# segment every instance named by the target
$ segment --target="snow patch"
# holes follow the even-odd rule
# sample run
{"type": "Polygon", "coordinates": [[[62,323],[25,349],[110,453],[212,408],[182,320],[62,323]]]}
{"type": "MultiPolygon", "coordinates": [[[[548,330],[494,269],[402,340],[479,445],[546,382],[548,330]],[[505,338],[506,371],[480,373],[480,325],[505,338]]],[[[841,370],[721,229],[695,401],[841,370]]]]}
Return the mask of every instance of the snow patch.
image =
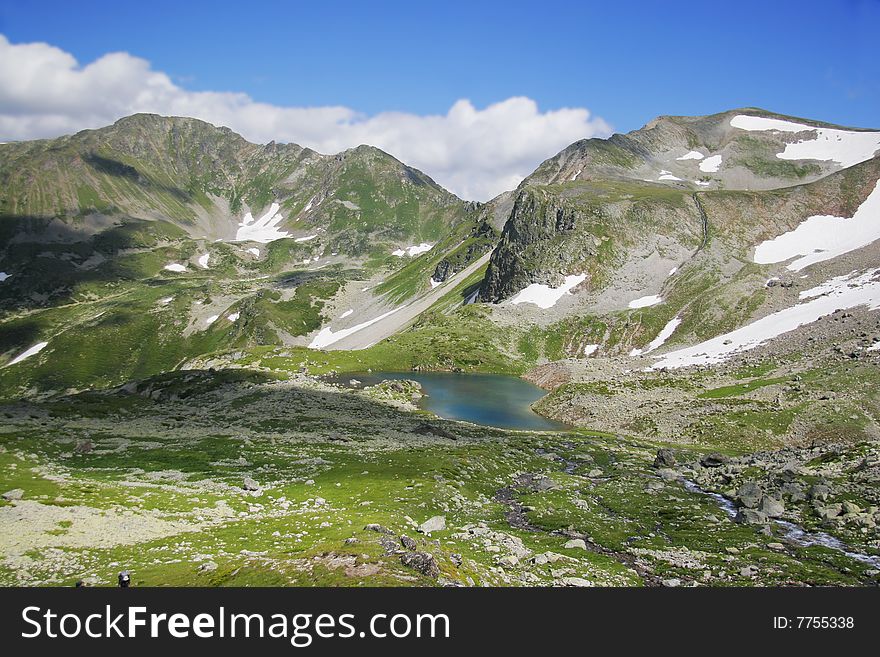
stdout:
{"type": "Polygon", "coordinates": [[[880,269],[874,269],[860,275],[851,274],[833,278],[818,286],[800,293],[800,298],[810,300],[771,314],[735,330],[703,342],[695,346],[671,352],[662,357],[651,369],[684,367],[694,365],[708,365],[720,363],[735,354],[755,348],[774,338],[817,320],[836,311],[866,305],[870,311],[880,309],[880,269]]]}
{"type": "Polygon", "coordinates": [[[571,176],[570,181],[572,181],[576,180],[583,170],[583,168],[581,168],[581,169],[571,176]]]}
{"type": "Polygon", "coordinates": [[[247,249],[247,252],[250,253],[256,257],[260,257],[260,251],[257,247],[252,247],[247,249]]]}
{"type": "Polygon", "coordinates": [[[429,280],[432,289],[433,289],[442,284],[442,281],[435,281],[432,276],[429,280]]]}
{"type": "Polygon", "coordinates": [[[686,160],[702,160],[705,156],[699,151],[692,150],[682,156],[675,159],[679,161],[686,160]]]}
{"type": "Polygon", "coordinates": [[[48,344],[48,342],[40,342],[31,347],[16,357],[7,364],[9,365],[13,365],[18,363],[38,353],[44,349],[48,344]]]}
{"type": "Polygon", "coordinates": [[[168,297],[160,299],[159,299],[158,303],[164,306],[170,304],[172,300],[173,302],[173,297],[168,297]]]}
{"type": "Polygon", "coordinates": [[[598,350],[599,346],[598,344],[589,344],[585,346],[583,352],[584,356],[590,356],[598,350]]]}
{"type": "Polygon", "coordinates": [[[653,306],[662,302],[664,300],[658,295],[649,295],[630,301],[628,305],[629,309],[634,309],[653,306]]]}
{"type": "Polygon", "coordinates": [[[206,325],[210,325],[214,323],[219,317],[219,315],[212,315],[205,320],[206,325]]]}
{"type": "Polygon", "coordinates": [[[297,238],[294,241],[298,243],[306,242],[314,239],[317,238],[317,235],[311,235],[309,236],[308,236],[297,238]]]}
{"type": "Polygon", "coordinates": [[[206,253],[198,258],[198,263],[203,269],[208,269],[209,265],[210,254],[206,253]]]}
{"type": "Polygon", "coordinates": [[[711,173],[718,172],[722,162],[722,155],[714,155],[704,159],[699,165],[699,169],[704,172],[711,173]]]}
{"type": "Polygon", "coordinates": [[[324,328],[319,332],[308,346],[312,349],[322,349],[342,339],[374,324],[382,320],[400,310],[406,307],[406,304],[387,312],[377,317],[352,327],[335,332],[329,326],[324,328]]]}
{"type": "Polygon", "coordinates": [[[854,131],[817,127],[783,120],[744,115],[738,115],[730,120],[730,126],[749,131],[772,131],[794,133],[809,131],[815,133],[815,138],[787,144],[783,152],[776,155],[777,159],[800,160],[808,159],[824,161],[831,160],[846,168],[872,158],[880,146],[880,132],[854,131]]]}
{"type": "Polygon", "coordinates": [[[664,180],[681,181],[682,179],[678,177],[671,174],[671,172],[665,170],[661,170],[658,180],[664,180]]]}
{"type": "Polygon", "coordinates": [[[240,312],[236,312],[227,316],[227,318],[230,322],[234,322],[238,320],[240,316],[240,312]]]}
{"type": "Polygon", "coordinates": [[[406,255],[412,257],[428,251],[433,248],[433,244],[424,243],[420,243],[422,244],[410,246],[404,249],[398,249],[392,252],[393,256],[402,257],[406,255]]]}
{"type": "Polygon", "coordinates": [[[271,204],[270,208],[265,214],[255,221],[252,215],[249,211],[240,223],[234,241],[251,241],[265,244],[275,240],[288,237],[289,233],[276,228],[284,218],[279,212],[280,205],[276,202],[271,204]]]}
{"type": "Polygon", "coordinates": [[[511,304],[530,303],[534,304],[544,309],[548,309],[552,307],[565,295],[572,289],[586,279],[586,274],[566,276],[564,282],[559,287],[553,288],[547,285],[534,283],[530,285],[518,293],[515,297],[511,299],[511,304]]]}
{"type": "Polygon", "coordinates": [[[343,319],[349,316],[353,313],[353,309],[349,309],[341,314],[338,319],[343,319]]]}
{"type": "Polygon", "coordinates": [[[877,342],[867,348],[867,351],[880,351],[880,342],[877,342]]]}
{"type": "Polygon", "coordinates": [[[677,271],[678,269],[677,265],[676,267],[674,267],[669,271],[668,276],[669,277],[673,276],[677,271]]]}
{"type": "Polygon", "coordinates": [[[186,267],[184,265],[177,263],[172,263],[165,266],[164,265],[164,269],[169,271],[181,273],[186,271],[186,267]]]}
{"type": "Polygon", "coordinates": [[[789,270],[798,271],[812,264],[834,258],[848,252],[862,247],[880,238],[880,180],[870,195],[859,207],[851,219],[825,215],[810,216],[794,229],[773,239],[763,242],[755,248],[754,261],[760,264],[770,264],[784,261],[796,256],[801,256],[786,266],[789,270]]]}
{"type": "Polygon", "coordinates": [[[4,282],[6,280],[11,277],[11,274],[8,274],[5,272],[0,271],[0,282],[4,282]]]}
{"type": "Polygon", "coordinates": [[[658,334],[647,346],[644,350],[636,348],[631,351],[630,356],[637,356],[650,353],[661,347],[671,336],[681,323],[681,318],[676,316],[666,324],[662,330],[658,334]]]}

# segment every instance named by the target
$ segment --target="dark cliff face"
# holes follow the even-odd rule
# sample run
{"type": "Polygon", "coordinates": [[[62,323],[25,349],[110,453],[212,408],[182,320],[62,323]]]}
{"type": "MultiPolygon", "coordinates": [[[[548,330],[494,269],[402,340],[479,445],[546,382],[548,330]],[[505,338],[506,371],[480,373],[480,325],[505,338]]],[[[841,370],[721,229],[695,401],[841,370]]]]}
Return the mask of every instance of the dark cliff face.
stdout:
{"type": "Polygon", "coordinates": [[[479,300],[497,303],[532,283],[538,282],[553,285],[558,284],[564,275],[565,265],[573,265],[596,252],[582,240],[577,238],[576,230],[585,218],[580,209],[541,189],[527,188],[519,192],[499,243],[492,257],[479,294],[479,300]],[[564,249],[560,240],[566,241],[564,249]],[[553,248],[554,243],[561,248],[553,248]]]}

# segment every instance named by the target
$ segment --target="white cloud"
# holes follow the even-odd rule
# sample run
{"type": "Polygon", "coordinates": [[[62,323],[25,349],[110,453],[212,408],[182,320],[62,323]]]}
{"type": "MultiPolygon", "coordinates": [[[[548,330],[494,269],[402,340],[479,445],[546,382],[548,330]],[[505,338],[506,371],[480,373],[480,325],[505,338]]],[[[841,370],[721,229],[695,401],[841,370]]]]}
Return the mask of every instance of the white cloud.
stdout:
{"type": "Polygon", "coordinates": [[[0,34],[0,141],[51,137],[106,125],[135,111],[194,117],[229,127],[253,142],[294,142],[328,154],[364,143],[373,145],[428,173],[438,182],[464,198],[484,200],[515,186],[541,162],[577,139],[610,134],[609,124],[582,108],[566,108],[542,112],[532,99],[516,96],[479,110],[469,100],[459,100],[444,114],[436,116],[387,111],[369,117],[344,106],[308,107],[286,107],[256,102],[244,93],[189,91],[175,84],[167,74],[152,69],[148,61],[123,52],[110,53],[82,67],[70,53],[45,43],[13,44],[0,34]]]}

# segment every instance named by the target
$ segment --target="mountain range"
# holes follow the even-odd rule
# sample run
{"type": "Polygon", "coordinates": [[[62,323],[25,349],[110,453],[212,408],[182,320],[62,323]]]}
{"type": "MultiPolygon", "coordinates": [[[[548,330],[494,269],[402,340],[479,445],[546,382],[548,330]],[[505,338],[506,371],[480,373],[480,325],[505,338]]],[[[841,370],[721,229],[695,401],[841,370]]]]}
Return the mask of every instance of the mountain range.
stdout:
{"type": "Polygon", "coordinates": [[[0,475],[14,495],[0,504],[0,523],[25,518],[29,534],[4,539],[0,581],[55,584],[100,564],[135,561],[148,583],[302,583],[436,583],[438,576],[459,584],[877,583],[880,516],[880,132],[743,108],[701,117],[661,116],[634,132],[575,142],[537,167],[518,187],[484,203],[461,200],[423,173],[368,145],[327,156],[293,144],[252,144],[230,130],[188,118],[135,114],[107,127],[55,139],[0,144],[0,407],[6,418],[0,475]],[[510,432],[432,417],[414,402],[424,395],[419,383],[391,379],[361,387],[372,373],[435,371],[519,376],[546,391],[533,410],[568,429],[555,433],[510,432]],[[134,509],[148,541],[111,530],[105,546],[88,544],[102,522],[96,509],[112,515],[134,509]],[[862,557],[862,568],[848,567],[832,539],[797,543],[775,518],[828,535],[862,557]],[[203,570],[179,570],[160,553],[170,547],[205,556],[203,570]],[[416,532],[440,534],[452,547],[406,541],[416,532]],[[738,522],[729,524],[708,494],[730,501],[738,522]]]}

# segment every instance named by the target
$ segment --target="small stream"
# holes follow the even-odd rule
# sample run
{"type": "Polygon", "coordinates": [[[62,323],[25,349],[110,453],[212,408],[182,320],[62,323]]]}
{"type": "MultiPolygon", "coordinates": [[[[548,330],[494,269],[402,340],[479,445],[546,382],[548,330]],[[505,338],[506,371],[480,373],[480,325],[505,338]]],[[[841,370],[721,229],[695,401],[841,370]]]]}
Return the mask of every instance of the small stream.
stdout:
{"type": "MultiPolygon", "coordinates": [[[[776,519],[770,519],[785,531],[784,538],[791,543],[803,547],[819,546],[837,551],[861,563],[880,569],[880,556],[869,555],[857,552],[838,539],[824,532],[811,532],[792,522],[776,519]]],[[[732,519],[737,515],[737,509],[733,502],[722,495],[705,490],[692,481],[684,479],[685,488],[689,491],[711,497],[724,512],[732,519]]]]}

